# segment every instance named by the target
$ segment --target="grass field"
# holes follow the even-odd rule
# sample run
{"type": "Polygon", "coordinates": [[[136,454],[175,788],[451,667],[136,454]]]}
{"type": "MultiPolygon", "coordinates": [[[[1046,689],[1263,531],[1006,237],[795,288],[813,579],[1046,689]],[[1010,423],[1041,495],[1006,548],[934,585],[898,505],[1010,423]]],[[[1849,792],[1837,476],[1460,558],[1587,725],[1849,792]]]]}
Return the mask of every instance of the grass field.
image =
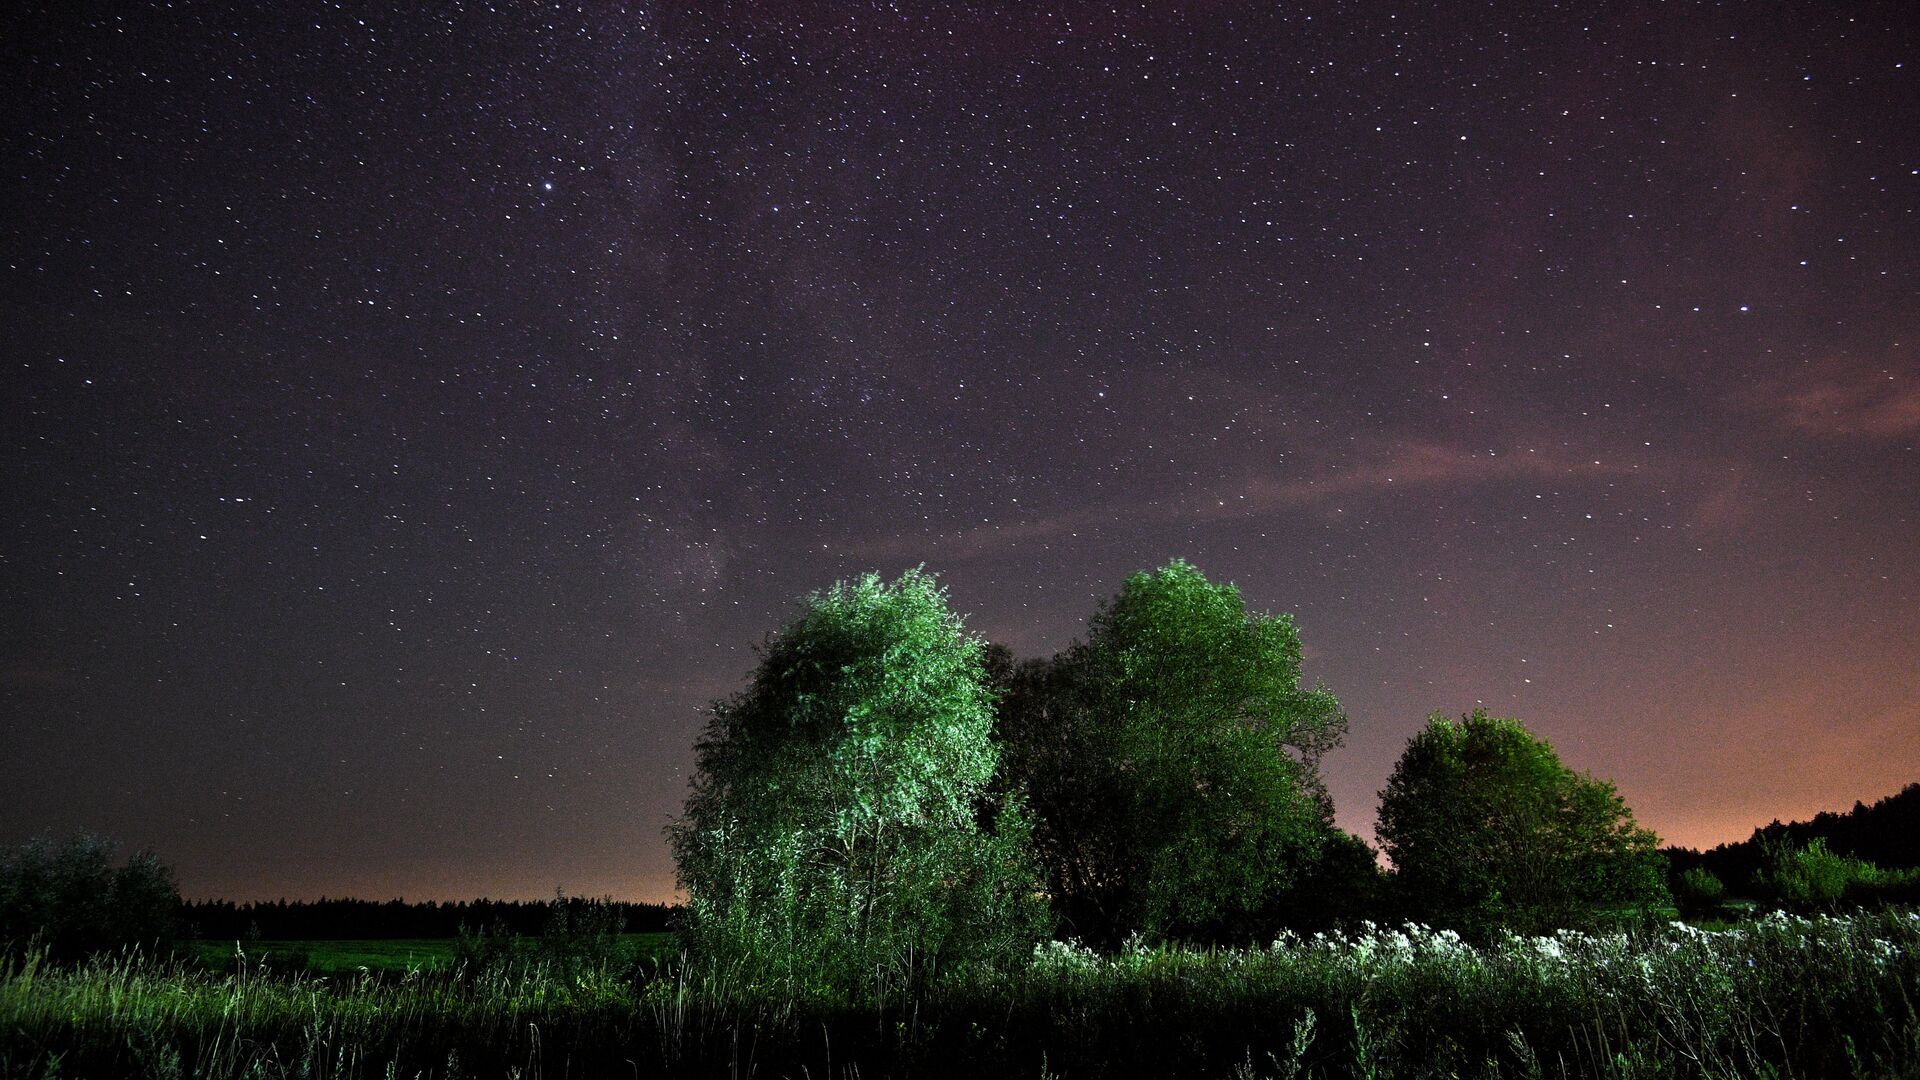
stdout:
{"type": "MultiPolygon", "coordinates": [[[[682,965],[574,969],[534,963],[476,972],[429,968],[324,976],[243,963],[213,969],[192,959],[102,958],[78,969],[48,967],[32,957],[0,963],[0,1076],[274,1078],[673,1077],[989,1077],[1452,1078],[1920,1078],[1920,913],[1887,911],[1816,919],[1774,914],[1719,933],[1677,924],[1630,934],[1562,934],[1473,945],[1443,930],[1374,927],[1235,950],[1133,949],[1111,957],[1052,942],[1009,969],[961,972],[905,998],[854,1001],[825,987],[767,983],[740,972],[682,965]]],[[[354,956],[348,942],[328,942],[322,955],[354,956]]]]}
{"type": "MultiPolygon", "coordinates": [[[[443,971],[455,959],[456,938],[424,938],[416,939],[206,941],[194,943],[195,955],[212,967],[230,967],[240,952],[250,961],[276,969],[301,970],[327,975],[375,972],[443,971]]],[[[676,947],[672,933],[632,933],[620,935],[620,942],[628,957],[639,961],[669,953],[676,947]]]]}

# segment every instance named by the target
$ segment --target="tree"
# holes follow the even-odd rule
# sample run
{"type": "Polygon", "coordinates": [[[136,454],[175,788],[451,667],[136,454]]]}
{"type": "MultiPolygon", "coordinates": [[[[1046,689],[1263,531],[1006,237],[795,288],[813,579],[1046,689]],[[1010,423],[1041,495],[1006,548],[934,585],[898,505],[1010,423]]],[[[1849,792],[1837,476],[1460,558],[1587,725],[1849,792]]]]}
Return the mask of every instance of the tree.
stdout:
{"type": "Polygon", "coordinates": [[[1640,827],[1612,784],[1569,770],[1551,747],[1515,720],[1492,717],[1478,709],[1456,722],[1435,713],[1401,756],[1382,795],[1377,833],[1394,867],[1396,884],[1413,917],[1483,935],[1502,925],[1528,933],[1590,922],[1607,909],[1665,901],[1664,870],[1654,834],[1640,827]]]}
{"type": "Polygon", "coordinates": [[[697,750],[697,774],[682,818],[670,828],[680,883],[688,894],[686,934],[693,950],[791,988],[815,979],[863,994],[930,976],[946,965],[1024,955],[1045,932],[1036,880],[1025,864],[1026,825],[1019,807],[1008,801],[984,816],[979,811],[999,759],[991,737],[991,699],[983,678],[980,643],[966,634],[932,577],[914,569],[888,585],[872,574],[813,595],[801,616],[768,641],[747,690],[716,705],[697,750]]]}
{"type": "Polygon", "coordinates": [[[1677,873],[1697,867],[1710,871],[1731,889],[1743,889],[1772,864],[1781,844],[1804,847],[1816,839],[1824,839],[1831,853],[1867,861],[1885,869],[1920,868],[1920,783],[1914,783],[1869,805],[1857,800],[1847,813],[1824,811],[1805,821],[1782,822],[1777,819],[1755,831],[1744,841],[1721,844],[1705,852],[1680,847],[1664,849],[1677,873]]]}
{"type": "Polygon", "coordinates": [[[1158,571],[1136,573],[1092,618],[1087,639],[1048,661],[1031,661],[1007,673],[999,722],[1009,784],[1031,801],[1036,856],[1045,869],[1055,909],[1069,932],[1095,945],[1111,946],[1130,936],[1230,937],[1312,863],[1330,830],[1330,806],[1317,770],[1321,755],[1340,741],[1347,723],[1338,703],[1325,688],[1301,689],[1299,637],[1289,617],[1249,613],[1234,586],[1212,584],[1193,566],[1177,559],[1158,571]]]}
{"type": "Polygon", "coordinates": [[[1683,916],[1696,918],[1711,915],[1718,911],[1726,895],[1724,883],[1710,871],[1702,867],[1691,867],[1671,877],[1670,888],[1677,907],[1683,916]]]}
{"type": "Polygon", "coordinates": [[[1762,901],[1788,908],[1833,910],[1844,905],[1858,905],[1876,902],[1910,902],[1920,894],[1920,869],[1884,869],[1868,861],[1829,850],[1825,837],[1816,837],[1802,846],[1783,833],[1761,839],[1762,866],[1752,877],[1752,893],[1762,901]]]}
{"type": "Polygon", "coordinates": [[[1321,840],[1317,855],[1288,886],[1274,894],[1265,907],[1248,923],[1249,937],[1270,937],[1279,929],[1308,933],[1353,926],[1364,920],[1383,918],[1388,900],[1388,880],[1377,860],[1377,852],[1364,839],[1329,825],[1321,840]]]}
{"type": "Polygon", "coordinates": [[[181,901],[172,871],[145,850],[134,854],[125,864],[115,866],[116,843],[84,832],[59,843],[44,835],[0,854],[0,948],[22,948],[34,943],[55,960],[76,960],[98,951],[136,945],[154,947],[171,941],[176,928],[181,901]]]}

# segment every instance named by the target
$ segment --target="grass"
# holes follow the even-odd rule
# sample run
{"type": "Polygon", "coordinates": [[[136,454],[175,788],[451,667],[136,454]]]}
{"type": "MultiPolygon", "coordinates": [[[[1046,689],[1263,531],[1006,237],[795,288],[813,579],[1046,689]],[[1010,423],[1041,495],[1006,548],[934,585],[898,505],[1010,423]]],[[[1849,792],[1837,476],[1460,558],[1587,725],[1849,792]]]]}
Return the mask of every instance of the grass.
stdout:
{"type": "Polygon", "coordinates": [[[1255,950],[1134,949],[1112,957],[1053,942],[1009,970],[962,972],[906,1000],[851,1005],[814,986],[772,991],[740,973],[673,962],[641,971],[525,965],[486,973],[444,968],[331,976],[274,971],[249,962],[213,971],[189,959],[104,958],[77,969],[52,969],[29,957],[0,968],[0,1074],[12,1076],[381,1077],[978,1077],[1477,1077],[1920,1077],[1920,913],[1887,912],[1840,917],[1769,916],[1720,933],[1677,925],[1633,935],[1562,934],[1473,946],[1448,933],[1407,926],[1282,940],[1255,950]]]}
{"type": "MultiPolygon", "coordinates": [[[[193,943],[193,954],[203,963],[214,968],[230,967],[239,953],[267,967],[298,970],[327,975],[373,972],[442,971],[452,966],[456,956],[457,938],[421,938],[413,939],[205,941],[193,943]]],[[[625,956],[642,960],[666,955],[676,950],[674,934],[661,932],[620,934],[620,945],[625,956]]]]}

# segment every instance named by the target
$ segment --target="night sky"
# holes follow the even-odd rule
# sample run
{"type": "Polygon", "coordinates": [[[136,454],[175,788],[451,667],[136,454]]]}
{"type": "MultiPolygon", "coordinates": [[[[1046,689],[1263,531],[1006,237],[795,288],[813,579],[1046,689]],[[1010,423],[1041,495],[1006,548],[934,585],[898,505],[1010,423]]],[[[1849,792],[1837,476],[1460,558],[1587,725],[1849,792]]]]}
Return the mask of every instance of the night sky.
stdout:
{"type": "Polygon", "coordinates": [[[1878,798],[1920,778],[1920,41],[1912,4],[1536,5],[1192,6],[994,12],[944,5],[436,6],[419,16],[363,5],[36,4],[0,17],[0,341],[0,842],[85,826],[160,852],[191,897],[671,895],[663,825],[681,804],[706,702],[742,687],[758,642],[835,577],[927,564],[976,632],[1032,657],[1066,646],[1128,573],[1183,556],[1260,608],[1296,614],[1309,667],[1349,708],[1352,735],[1325,763],[1341,824],[1367,835],[1392,761],[1429,712],[1485,708],[1529,722],[1575,767],[1611,778],[1664,841],[1711,846],[1768,821],[1878,798]]]}

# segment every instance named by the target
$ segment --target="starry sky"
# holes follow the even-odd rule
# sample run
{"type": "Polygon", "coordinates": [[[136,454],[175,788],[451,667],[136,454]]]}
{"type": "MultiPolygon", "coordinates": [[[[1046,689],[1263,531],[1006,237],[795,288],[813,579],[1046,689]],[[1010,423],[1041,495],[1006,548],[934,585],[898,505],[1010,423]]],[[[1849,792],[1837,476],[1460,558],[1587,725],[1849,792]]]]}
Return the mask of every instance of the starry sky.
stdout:
{"type": "Polygon", "coordinates": [[[663,825],[681,804],[705,703],[742,687],[760,640],[835,577],[926,564],[976,632],[1031,657],[1062,648],[1128,573],[1183,556],[1261,609],[1295,614],[1309,669],[1347,704],[1352,735],[1325,763],[1340,823],[1366,835],[1394,757],[1429,712],[1485,708],[1528,721],[1577,768],[1611,778],[1664,840],[1704,846],[1920,780],[1920,33],[1909,4],[1009,5],[425,5],[295,3],[28,4],[0,17],[0,342],[0,840],[87,827],[160,851],[191,897],[672,895],[663,825]]]}

